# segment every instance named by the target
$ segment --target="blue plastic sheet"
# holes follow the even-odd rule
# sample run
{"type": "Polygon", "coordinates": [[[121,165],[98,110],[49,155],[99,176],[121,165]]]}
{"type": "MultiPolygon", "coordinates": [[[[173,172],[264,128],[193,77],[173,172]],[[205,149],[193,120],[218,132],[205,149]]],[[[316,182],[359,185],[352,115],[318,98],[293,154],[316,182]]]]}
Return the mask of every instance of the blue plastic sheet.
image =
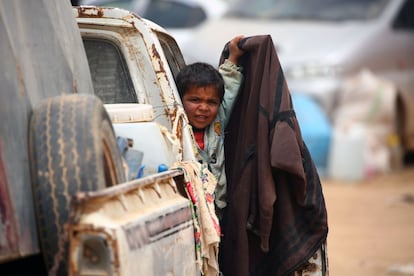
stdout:
{"type": "Polygon", "coordinates": [[[326,172],[332,135],[332,127],[328,117],[324,111],[315,100],[308,96],[298,93],[292,93],[292,100],[297,118],[301,129],[302,137],[308,148],[320,175],[324,176],[326,172]]]}

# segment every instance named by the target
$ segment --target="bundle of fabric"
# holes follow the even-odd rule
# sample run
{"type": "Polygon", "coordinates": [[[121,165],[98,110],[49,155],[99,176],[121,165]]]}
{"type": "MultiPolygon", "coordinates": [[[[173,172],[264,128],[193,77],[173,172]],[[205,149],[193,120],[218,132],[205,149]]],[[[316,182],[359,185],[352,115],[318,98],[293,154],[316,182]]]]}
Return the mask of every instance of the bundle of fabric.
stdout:
{"type": "MultiPolygon", "coordinates": [[[[225,137],[226,169],[228,180],[227,200],[228,205],[222,227],[223,236],[220,254],[221,271],[226,275],[287,275],[296,271],[305,265],[312,256],[325,246],[328,231],[327,214],[320,179],[312,159],[306,146],[302,139],[299,125],[292,104],[290,93],[271,37],[267,35],[247,37],[240,46],[246,52],[238,62],[244,69],[244,81],[227,128],[225,137]]],[[[226,57],[226,50],[222,50],[221,63],[226,57]]]]}
{"type": "Polygon", "coordinates": [[[207,166],[201,164],[195,161],[182,161],[174,164],[172,169],[178,169],[183,171],[185,183],[185,191],[191,203],[193,218],[195,236],[196,256],[199,267],[202,275],[210,276],[215,276],[219,274],[218,256],[221,231],[215,211],[214,200],[214,193],[217,182],[213,174],[208,170],[207,166]]]}

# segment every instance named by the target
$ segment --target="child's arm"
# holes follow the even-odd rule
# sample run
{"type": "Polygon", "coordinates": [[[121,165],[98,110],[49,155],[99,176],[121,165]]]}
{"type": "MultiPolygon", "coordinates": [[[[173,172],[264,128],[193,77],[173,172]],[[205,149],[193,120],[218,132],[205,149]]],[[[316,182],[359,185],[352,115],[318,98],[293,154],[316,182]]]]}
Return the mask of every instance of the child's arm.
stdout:
{"type": "Polygon", "coordinates": [[[235,37],[229,42],[229,55],[228,60],[234,64],[238,64],[238,58],[244,54],[244,50],[240,49],[238,45],[241,40],[242,40],[244,36],[243,35],[239,35],[235,37]]]}
{"type": "Polygon", "coordinates": [[[223,76],[225,87],[225,92],[222,104],[221,105],[219,113],[222,121],[225,127],[232,110],[235,101],[238,94],[241,83],[243,77],[242,72],[242,68],[237,65],[238,59],[244,53],[237,45],[244,36],[237,36],[230,41],[229,46],[229,56],[219,68],[219,73],[223,76]]]}

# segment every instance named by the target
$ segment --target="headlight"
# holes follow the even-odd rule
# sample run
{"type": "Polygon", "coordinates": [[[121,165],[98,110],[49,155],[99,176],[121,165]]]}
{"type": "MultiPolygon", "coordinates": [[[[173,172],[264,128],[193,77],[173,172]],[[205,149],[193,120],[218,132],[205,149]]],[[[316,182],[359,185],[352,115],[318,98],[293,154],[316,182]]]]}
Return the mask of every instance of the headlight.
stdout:
{"type": "Polygon", "coordinates": [[[78,275],[112,275],[113,273],[111,266],[113,262],[113,257],[106,241],[103,237],[86,235],[82,237],[82,238],[77,251],[77,267],[78,275]]]}

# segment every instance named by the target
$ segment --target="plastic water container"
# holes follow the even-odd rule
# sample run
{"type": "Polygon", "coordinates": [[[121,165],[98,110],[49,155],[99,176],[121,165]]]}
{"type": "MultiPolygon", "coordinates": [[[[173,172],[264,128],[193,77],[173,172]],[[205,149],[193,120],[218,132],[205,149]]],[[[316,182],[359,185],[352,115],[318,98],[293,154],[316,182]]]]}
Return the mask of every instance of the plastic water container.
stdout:
{"type": "Polygon", "coordinates": [[[329,166],[328,164],[329,177],[336,180],[353,181],[358,181],[364,179],[366,168],[366,164],[365,155],[367,142],[366,139],[366,131],[364,127],[359,125],[351,125],[348,127],[335,128],[333,132],[333,139],[329,157],[329,166]]]}
{"type": "Polygon", "coordinates": [[[105,106],[111,118],[116,136],[119,136],[129,138],[133,140],[133,144],[132,148],[137,150],[143,153],[142,162],[141,161],[142,167],[141,177],[156,173],[157,173],[161,164],[169,167],[176,161],[171,146],[166,140],[160,128],[156,122],[153,122],[153,110],[151,105],[143,104],[107,104],[105,106]]]}

